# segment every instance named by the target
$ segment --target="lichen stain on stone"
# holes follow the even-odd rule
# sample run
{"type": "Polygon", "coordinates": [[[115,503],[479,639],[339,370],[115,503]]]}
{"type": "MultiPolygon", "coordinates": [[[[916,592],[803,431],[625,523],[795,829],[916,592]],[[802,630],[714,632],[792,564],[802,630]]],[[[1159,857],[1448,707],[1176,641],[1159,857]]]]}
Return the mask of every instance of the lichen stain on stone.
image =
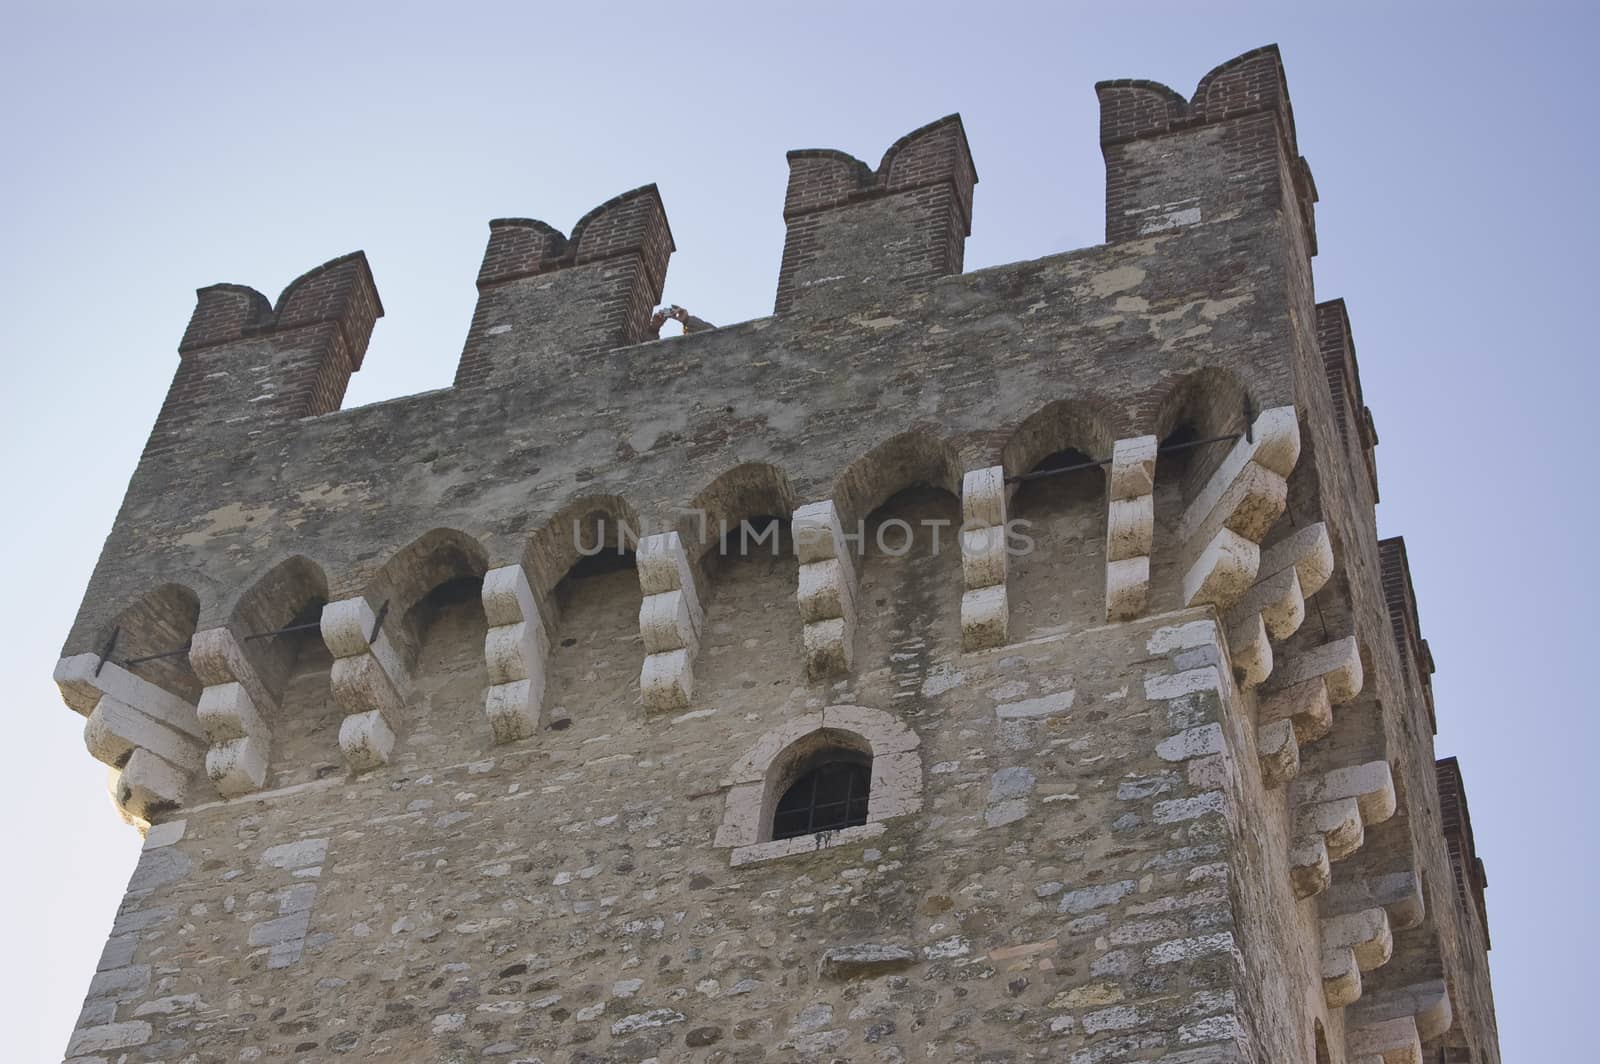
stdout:
{"type": "Polygon", "coordinates": [[[196,520],[194,530],[178,535],[173,542],[177,545],[188,547],[199,547],[216,538],[243,531],[278,512],[271,505],[251,505],[236,503],[230,503],[201,514],[196,520]]]}
{"type": "Polygon", "coordinates": [[[1094,277],[1089,284],[1090,291],[1097,297],[1104,299],[1117,294],[1137,288],[1143,284],[1147,275],[1144,269],[1137,266],[1127,265],[1108,270],[1094,277]]]}

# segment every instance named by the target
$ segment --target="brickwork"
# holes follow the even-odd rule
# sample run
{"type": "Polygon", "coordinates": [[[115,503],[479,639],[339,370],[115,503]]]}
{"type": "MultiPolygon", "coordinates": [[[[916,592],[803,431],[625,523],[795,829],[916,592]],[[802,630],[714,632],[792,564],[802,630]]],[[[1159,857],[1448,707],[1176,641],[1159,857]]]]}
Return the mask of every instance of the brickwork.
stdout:
{"type": "Polygon", "coordinates": [[[326,1059],[573,1061],[942,1060],[1299,1064],[1497,1063],[1484,888],[1457,766],[1433,761],[1431,667],[1402,543],[1375,536],[1376,469],[1346,308],[1313,291],[1314,201],[1276,48],[1218,66],[1189,99],[1149,81],[1101,83],[1109,244],[963,274],[977,173],[955,115],[902,137],[875,170],[837,151],[792,152],[776,316],[643,343],[674,241],[653,185],[614,198],[563,233],[529,218],[493,221],[455,386],[349,411],[337,408],[382,307],[359,253],[307,273],[274,304],[240,285],[201,289],[174,383],[66,642],[55,678],[145,845],[66,1053],[72,1063],[326,1059]],[[778,799],[828,755],[865,767],[871,793],[859,819],[788,839],[774,828],[778,799]]]}

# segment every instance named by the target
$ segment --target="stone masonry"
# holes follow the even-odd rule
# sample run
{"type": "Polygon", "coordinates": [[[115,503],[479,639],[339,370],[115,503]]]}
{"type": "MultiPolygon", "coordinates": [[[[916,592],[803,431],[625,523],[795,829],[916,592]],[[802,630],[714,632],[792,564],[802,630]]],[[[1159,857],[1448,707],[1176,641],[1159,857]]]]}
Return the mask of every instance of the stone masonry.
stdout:
{"type": "Polygon", "coordinates": [[[607,200],[565,233],[529,218],[492,221],[474,316],[452,388],[340,410],[383,305],[360,252],[318,266],[273,301],[238,284],[201,288],[170,388],[55,673],[121,813],[146,839],[64,1057],[73,1064],[188,1064],[333,1059],[447,1062],[1065,1061],[1071,1064],[1498,1064],[1484,889],[1458,764],[1435,761],[1432,667],[1400,539],[1377,540],[1375,443],[1345,305],[1313,294],[1316,188],[1299,146],[1278,50],[1267,46],[1218,66],[1188,99],[1152,81],[1100,83],[1108,243],[1034,261],[962,273],[979,177],[958,115],[908,133],[874,167],[835,150],[792,151],[775,315],[674,338],[647,339],[675,242],[654,185],[607,200]],[[871,767],[865,813],[845,827],[775,838],[774,810],[791,783],[831,757],[871,767]]]}

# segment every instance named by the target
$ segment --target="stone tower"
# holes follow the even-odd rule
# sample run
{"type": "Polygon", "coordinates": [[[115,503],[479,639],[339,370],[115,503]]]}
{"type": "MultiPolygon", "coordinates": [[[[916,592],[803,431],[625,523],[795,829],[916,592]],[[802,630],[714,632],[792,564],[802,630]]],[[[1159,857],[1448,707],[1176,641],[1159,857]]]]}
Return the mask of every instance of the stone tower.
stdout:
{"type": "Polygon", "coordinates": [[[1315,188],[1297,138],[1278,50],[1268,46],[1216,67],[1189,99],[1150,81],[1100,83],[1108,243],[1035,261],[962,273],[977,175],[958,116],[910,132],[873,167],[835,150],[793,151],[774,315],[666,340],[650,337],[674,238],[653,185],[602,203],[565,234],[529,218],[492,221],[473,318],[452,388],[341,411],[382,305],[361,253],[316,267],[272,301],[237,284],[200,289],[172,385],[66,642],[55,679],[145,844],[66,1053],[73,1061],[1023,1061],[1299,1064],[1497,1064],[1483,887],[1458,766],[1434,760],[1431,671],[1401,541],[1376,538],[1374,444],[1345,306],[1313,294],[1315,188]]]}

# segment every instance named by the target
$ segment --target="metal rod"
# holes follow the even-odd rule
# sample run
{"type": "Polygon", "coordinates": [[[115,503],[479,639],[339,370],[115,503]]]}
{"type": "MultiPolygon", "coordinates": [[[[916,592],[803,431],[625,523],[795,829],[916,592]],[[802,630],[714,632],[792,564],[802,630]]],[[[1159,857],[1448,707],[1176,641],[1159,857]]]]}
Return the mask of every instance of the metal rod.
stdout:
{"type": "Polygon", "coordinates": [[[186,643],[183,647],[175,650],[126,659],[120,663],[124,666],[128,667],[152,661],[189,654],[190,643],[186,643]]]}
{"type": "MultiPolygon", "coordinates": [[[[1004,483],[1015,483],[1055,476],[1090,468],[1102,467],[1111,463],[1111,458],[1092,460],[1047,470],[1038,470],[1006,478],[1004,483]]],[[[1216,443],[1237,441],[1243,434],[1233,433],[1182,443],[1159,447],[1157,456],[1216,443]]]]}
{"type": "Polygon", "coordinates": [[[244,641],[264,639],[300,631],[320,628],[320,620],[286,626],[279,629],[246,635],[244,641]]]}
{"type": "Polygon", "coordinates": [[[95,667],[94,675],[98,676],[105,663],[109,660],[117,642],[120,632],[120,625],[115,625],[95,667]]]}
{"type": "Polygon", "coordinates": [[[369,645],[375,642],[381,630],[382,624],[389,609],[390,602],[386,598],[376,615],[374,624],[368,640],[369,645]]]}

